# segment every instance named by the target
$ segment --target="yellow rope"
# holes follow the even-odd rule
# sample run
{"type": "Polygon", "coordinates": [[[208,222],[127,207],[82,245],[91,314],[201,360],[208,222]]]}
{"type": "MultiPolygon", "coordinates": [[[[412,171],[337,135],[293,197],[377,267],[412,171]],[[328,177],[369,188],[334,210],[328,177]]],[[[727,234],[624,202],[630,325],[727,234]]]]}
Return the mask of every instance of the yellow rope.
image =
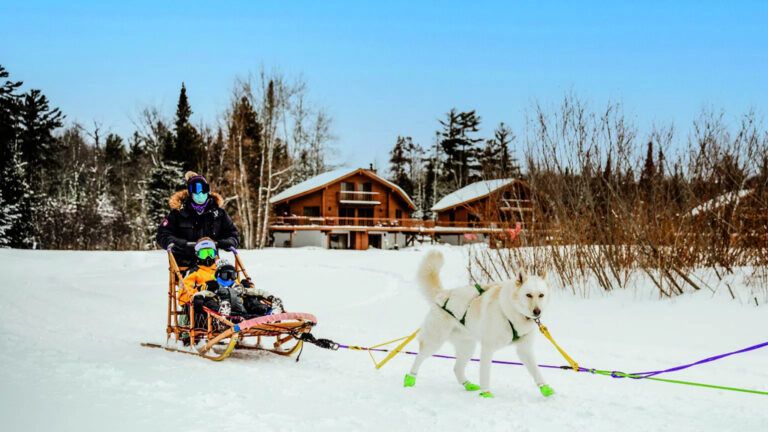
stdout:
{"type": "Polygon", "coordinates": [[[573,370],[577,372],[580,371],[578,363],[572,359],[556,342],[548,331],[547,327],[542,324],[536,319],[536,323],[538,324],[540,332],[550,341],[565,359],[569,364],[573,370]]]}
{"type": "MultiPolygon", "coordinates": [[[[372,347],[373,348],[379,347],[387,344],[403,340],[403,342],[393,349],[382,361],[377,364],[374,358],[374,364],[376,365],[376,369],[379,369],[383,366],[402,350],[403,348],[415,338],[419,331],[418,329],[408,336],[401,338],[372,347]]],[[[369,349],[369,354],[373,360],[373,356],[369,349]]]]}

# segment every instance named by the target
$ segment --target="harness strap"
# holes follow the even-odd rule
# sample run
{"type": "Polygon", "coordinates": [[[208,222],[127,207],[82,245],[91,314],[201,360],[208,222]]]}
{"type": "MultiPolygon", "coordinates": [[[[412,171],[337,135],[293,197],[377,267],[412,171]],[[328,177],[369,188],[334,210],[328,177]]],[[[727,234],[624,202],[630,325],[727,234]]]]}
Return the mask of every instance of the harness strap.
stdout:
{"type": "Polygon", "coordinates": [[[509,323],[512,331],[513,333],[513,337],[512,342],[516,341],[520,338],[518,333],[515,328],[513,324],[509,319],[508,321],[509,323]]]}
{"type": "MultiPolygon", "coordinates": [[[[460,319],[450,310],[447,307],[448,302],[451,298],[447,298],[441,307],[441,309],[445,311],[455,319],[456,319],[464,326],[466,326],[466,319],[469,308],[465,311],[461,319],[460,319]]],[[[520,337],[512,322],[509,319],[508,322],[511,328],[513,335],[512,341],[514,342],[521,338],[520,337]]],[[[475,283],[474,287],[478,292],[478,296],[481,296],[486,291],[479,284],[475,283]]]]}
{"type": "MultiPolygon", "coordinates": [[[[447,298],[443,305],[441,306],[441,310],[442,309],[449,314],[454,318],[458,320],[459,320],[454,313],[447,308],[448,300],[449,302],[450,298],[447,298]]],[[[462,324],[464,324],[463,321],[462,324]]]]}
{"type": "Polygon", "coordinates": [[[482,295],[485,291],[477,282],[474,286],[480,295],[482,295]]]}

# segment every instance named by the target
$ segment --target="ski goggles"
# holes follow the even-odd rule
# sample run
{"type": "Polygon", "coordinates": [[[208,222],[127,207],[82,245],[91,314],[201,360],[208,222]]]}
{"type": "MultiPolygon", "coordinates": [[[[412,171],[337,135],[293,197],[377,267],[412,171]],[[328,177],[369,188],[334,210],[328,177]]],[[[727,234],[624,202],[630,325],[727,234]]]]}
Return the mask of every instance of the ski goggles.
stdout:
{"type": "Polygon", "coordinates": [[[232,281],[236,279],[237,275],[237,271],[233,269],[224,269],[226,270],[221,270],[216,273],[216,277],[222,280],[227,281],[232,281]]]}
{"type": "Polygon", "coordinates": [[[199,249],[196,253],[198,258],[203,259],[211,258],[215,258],[216,254],[216,250],[212,248],[201,248],[203,249],[199,249]]]}
{"type": "Polygon", "coordinates": [[[210,186],[204,177],[200,176],[197,176],[190,179],[187,184],[187,189],[190,195],[203,193],[208,194],[210,191],[210,186]]]}

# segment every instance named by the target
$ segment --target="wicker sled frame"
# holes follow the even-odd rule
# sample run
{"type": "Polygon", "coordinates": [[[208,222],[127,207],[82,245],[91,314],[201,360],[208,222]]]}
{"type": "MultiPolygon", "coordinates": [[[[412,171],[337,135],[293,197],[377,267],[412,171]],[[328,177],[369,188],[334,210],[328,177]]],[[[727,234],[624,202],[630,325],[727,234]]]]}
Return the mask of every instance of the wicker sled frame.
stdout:
{"type": "MultiPolygon", "coordinates": [[[[310,333],[317,320],[313,315],[305,313],[284,312],[241,321],[236,323],[212,310],[204,308],[206,324],[204,328],[196,326],[194,305],[190,302],[188,315],[178,304],[177,294],[182,284],[182,271],[186,270],[179,267],[172,253],[168,251],[169,269],[167,316],[167,342],[165,346],[146,343],[141,345],[200,356],[215,361],[227,359],[235,350],[262,350],[285,356],[290,356],[301,349],[304,335],[310,333]],[[176,347],[184,334],[189,335],[189,348],[185,349],[176,347]],[[187,316],[187,324],[180,323],[181,316],[187,316]]],[[[234,255],[238,281],[249,276],[238,254],[235,250],[234,255]]]]}

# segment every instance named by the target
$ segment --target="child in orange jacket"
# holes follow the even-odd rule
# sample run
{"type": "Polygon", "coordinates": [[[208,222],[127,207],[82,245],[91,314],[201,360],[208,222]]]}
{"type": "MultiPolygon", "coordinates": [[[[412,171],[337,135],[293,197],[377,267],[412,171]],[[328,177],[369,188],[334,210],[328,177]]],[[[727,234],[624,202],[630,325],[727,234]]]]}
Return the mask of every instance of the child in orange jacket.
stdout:
{"type": "Polygon", "coordinates": [[[196,265],[188,275],[183,280],[183,286],[178,292],[177,297],[180,305],[187,305],[191,301],[194,294],[206,286],[206,283],[215,279],[215,275],[218,259],[216,246],[214,241],[207,237],[200,238],[195,246],[196,265]]]}

